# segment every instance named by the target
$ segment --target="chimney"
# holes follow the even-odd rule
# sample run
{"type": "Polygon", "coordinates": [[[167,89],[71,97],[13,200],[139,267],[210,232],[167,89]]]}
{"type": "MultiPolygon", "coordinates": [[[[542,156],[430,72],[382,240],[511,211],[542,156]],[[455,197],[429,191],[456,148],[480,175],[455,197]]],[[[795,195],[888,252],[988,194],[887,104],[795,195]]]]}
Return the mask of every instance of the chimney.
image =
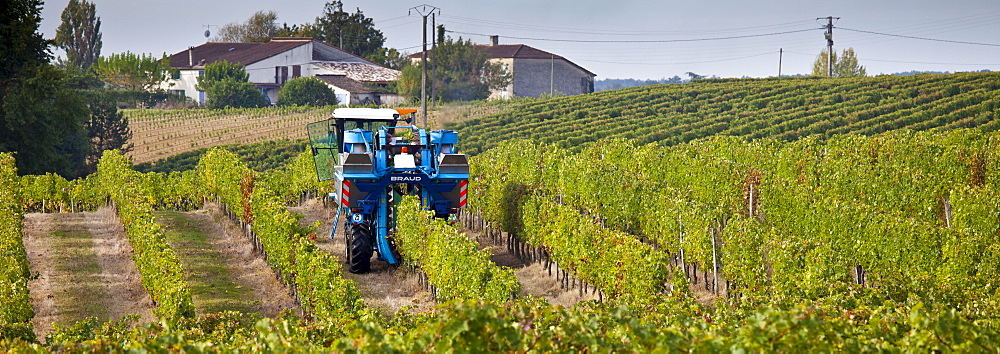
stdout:
{"type": "Polygon", "coordinates": [[[489,38],[490,38],[491,46],[498,46],[499,44],[499,36],[497,35],[490,35],[489,38]]]}
{"type": "Polygon", "coordinates": [[[193,66],[193,46],[189,46],[188,54],[189,58],[189,67],[193,66]]]}

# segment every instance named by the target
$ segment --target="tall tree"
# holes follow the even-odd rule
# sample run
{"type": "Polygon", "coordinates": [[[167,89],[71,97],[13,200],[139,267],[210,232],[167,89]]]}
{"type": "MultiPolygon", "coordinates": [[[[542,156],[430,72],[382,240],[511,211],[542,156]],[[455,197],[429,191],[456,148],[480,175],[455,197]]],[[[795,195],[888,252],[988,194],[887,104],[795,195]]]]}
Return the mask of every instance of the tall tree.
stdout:
{"type": "Polygon", "coordinates": [[[43,39],[38,30],[42,2],[38,0],[8,0],[0,4],[0,43],[0,151],[17,152],[16,159],[19,174],[34,174],[55,172],[67,177],[75,176],[86,150],[86,136],[83,126],[87,111],[82,99],[69,86],[63,72],[49,64],[49,42],[43,39]]]}
{"type": "Polygon", "coordinates": [[[322,17],[317,17],[312,34],[316,38],[359,56],[366,58],[377,54],[383,47],[385,40],[383,33],[375,27],[372,19],[365,16],[360,9],[351,14],[344,11],[342,2],[337,0],[326,3],[322,17]]]}
{"type": "Polygon", "coordinates": [[[405,66],[410,64],[410,60],[407,53],[402,53],[394,48],[382,48],[374,54],[366,58],[367,59],[386,67],[398,70],[402,69],[405,66]]]}
{"type": "MultiPolygon", "coordinates": [[[[860,65],[853,48],[846,48],[838,55],[834,51],[832,60],[833,64],[833,77],[851,77],[866,76],[866,71],[865,67],[860,65]]],[[[829,55],[828,51],[824,49],[819,55],[813,67],[812,75],[817,76],[827,76],[829,71],[829,55]]]]}
{"type": "Polygon", "coordinates": [[[114,89],[139,90],[156,90],[162,82],[166,80],[170,72],[169,59],[165,53],[158,59],[152,55],[140,54],[139,55],[126,51],[126,52],[98,58],[93,68],[97,74],[98,78],[114,89]]]}
{"type": "Polygon", "coordinates": [[[244,23],[230,23],[221,27],[213,40],[220,42],[268,42],[273,36],[277,36],[282,30],[277,26],[277,13],[274,11],[259,11],[254,14],[244,23]]]}
{"type": "MultiPolygon", "coordinates": [[[[504,88],[510,85],[513,75],[502,64],[490,62],[488,53],[467,40],[448,38],[438,44],[432,57],[437,68],[435,87],[441,98],[447,101],[455,101],[485,99],[489,96],[491,90],[504,88]]],[[[404,67],[396,92],[408,97],[413,98],[420,93],[420,84],[419,65],[404,67]]]]}
{"type": "Polygon", "coordinates": [[[85,0],[71,0],[61,14],[62,23],[58,27],[54,41],[56,45],[66,51],[68,63],[75,66],[86,69],[90,67],[100,55],[102,45],[101,22],[100,18],[96,16],[96,5],[85,0]]]}
{"type": "Polygon", "coordinates": [[[35,66],[43,64],[49,61],[51,57],[48,47],[49,42],[44,39],[37,29],[41,19],[40,15],[42,0],[14,0],[0,2],[0,13],[4,14],[0,19],[0,95],[7,84],[11,84],[26,71],[35,66]]]}
{"type": "Polygon", "coordinates": [[[91,173],[96,172],[96,165],[104,151],[116,149],[126,153],[132,150],[133,145],[127,142],[132,138],[132,133],[129,127],[129,121],[118,109],[115,99],[106,94],[97,94],[91,100],[89,107],[91,112],[89,120],[85,124],[90,147],[86,160],[86,168],[85,173],[91,173]]]}

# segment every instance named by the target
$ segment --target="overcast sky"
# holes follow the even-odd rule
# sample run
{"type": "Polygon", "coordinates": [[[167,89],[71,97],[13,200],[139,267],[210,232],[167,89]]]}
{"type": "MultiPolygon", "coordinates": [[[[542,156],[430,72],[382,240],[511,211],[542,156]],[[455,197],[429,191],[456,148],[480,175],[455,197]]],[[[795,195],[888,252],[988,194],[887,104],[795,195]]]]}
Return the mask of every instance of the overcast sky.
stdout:
{"type": "MultiPolygon", "coordinates": [[[[1000,70],[1000,0],[834,0],[830,1],[800,0],[755,1],[745,0],[604,1],[582,0],[517,0],[499,1],[442,0],[425,3],[441,9],[436,21],[446,26],[452,37],[460,36],[485,44],[489,34],[500,35],[500,44],[525,44],[565,57],[604,78],[663,78],[693,72],[701,75],[725,77],[776,77],[779,69],[779,49],[785,50],[781,63],[782,74],[810,73],[817,54],[826,46],[820,17],[837,16],[834,28],[835,51],[852,47],[870,75],[915,70],[951,71],[1000,70]],[[942,41],[896,37],[858,31],[934,39],[942,41]]],[[[327,2],[322,0],[92,0],[102,21],[103,55],[124,52],[172,54],[205,42],[204,31],[232,22],[242,22],[258,10],[275,10],[281,23],[300,24],[314,21],[327,2]]],[[[426,2],[397,0],[344,0],[345,9],[352,13],[359,7],[385,33],[387,46],[410,52],[421,50],[421,18],[415,13],[408,16],[408,9],[426,2]]],[[[47,38],[52,38],[67,0],[48,0],[43,7],[41,30],[47,38]]]]}

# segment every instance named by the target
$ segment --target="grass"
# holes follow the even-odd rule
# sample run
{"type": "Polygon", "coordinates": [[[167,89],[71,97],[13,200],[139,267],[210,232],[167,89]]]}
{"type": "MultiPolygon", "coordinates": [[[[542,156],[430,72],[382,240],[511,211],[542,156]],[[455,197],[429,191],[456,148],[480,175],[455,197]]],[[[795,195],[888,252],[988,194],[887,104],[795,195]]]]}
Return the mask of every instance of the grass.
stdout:
{"type": "Polygon", "coordinates": [[[209,220],[192,218],[188,213],[172,211],[155,212],[156,222],[163,226],[167,240],[179,257],[192,293],[193,301],[197,311],[202,314],[226,311],[255,312],[250,301],[251,291],[239,284],[233,271],[228,265],[227,257],[210,243],[208,232],[212,228],[209,220]]]}
{"type": "Polygon", "coordinates": [[[101,269],[96,256],[92,236],[88,231],[61,222],[54,226],[50,234],[50,245],[57,274],[65,274],[53,280],[62,286],[58,287],[64,290],[64,294],[53,294],[56,305],[57,323],[61,325],[69,325],[88,317],[96,317],[101,320],[110,318],[106,300],[110,297],[102,283],[101,269]]]}

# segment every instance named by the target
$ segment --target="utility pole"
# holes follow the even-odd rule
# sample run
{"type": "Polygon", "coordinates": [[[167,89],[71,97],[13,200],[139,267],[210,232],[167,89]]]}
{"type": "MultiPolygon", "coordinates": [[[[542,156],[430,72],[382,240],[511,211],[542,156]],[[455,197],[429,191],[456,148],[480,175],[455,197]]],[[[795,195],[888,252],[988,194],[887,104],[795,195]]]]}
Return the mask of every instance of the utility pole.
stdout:
{"type": "Polygon", "coordinates": [[[423,38],[421,64],[422,68],[421,103],[421,111],[423,118],[423,125],[426,129],[428,116],[427,111],[427,26],[427,17],[436,11],[440,14],[440,9],[434,6],[425,4],[413,7],[409,9],[408,14],[409,15],[415,12],[422,16],[423,20],[423,38]]]}
{"type": "Polygon", "coordinates": [[[780,78],[782,75],[781,71],[782,67],[783,48],[779,48],[779,66],[778,77],[780,78]]]}
{"type": "Polygon", "coordinates": [[[432,106],[436,107],[436,102],[437,98],[436,93],[436,86],[435,84],[437,67],[435,58],[437,39],[438,34],[436,24],[436,14],[432,12],[431,15],[432,35],[431,50],[430,54],[431,58],[431,64],[432,68],[430,84],[431,86],[431,102],[432,106]]]}
{"type": "Polygon", "coordinates": [[[550,97],[554,97],[554,54],[552,54],[550,61],[550,97]]]}
{"type": "Polygon", "coordinates": [[[841,19],[838,17],[829,16],[824,18],[817,18],[817,20],[825,19],[829,22],[823,27],[827,29],[826,30],[825,37],[827,41],[828,51],[828,77],[833,77],[833,55],[834,57],[833,48],[833,21],[841,19]]]}

